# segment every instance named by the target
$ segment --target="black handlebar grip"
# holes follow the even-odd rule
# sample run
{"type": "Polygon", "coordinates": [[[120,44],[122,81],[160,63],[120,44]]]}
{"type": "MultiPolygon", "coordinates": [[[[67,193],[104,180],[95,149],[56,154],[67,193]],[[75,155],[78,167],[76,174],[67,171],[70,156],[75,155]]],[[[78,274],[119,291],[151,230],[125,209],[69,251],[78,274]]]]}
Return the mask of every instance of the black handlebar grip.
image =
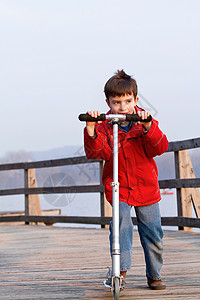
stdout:
{"type": "Polygon", "coordinates": [[[144,122],[150,122],[152,121],[152,117],[151,115],[149,116],[145,119],[144,120],[141,118],[136,114],[127,114],[126,116],[126,120],[128,121],[139,122],[137,121],[144,122]]]}
{"type": "Polygon", "coordinates": [[[93,117],[88,114],[80,114],[79,117],[78,117],[80,121],[89,121],[93,122],[94,120],[94,122],[101,121],[105,121],[106,119],[106,114],[99,114],[101,115],[96,117],[98,118],[93,117]]]}

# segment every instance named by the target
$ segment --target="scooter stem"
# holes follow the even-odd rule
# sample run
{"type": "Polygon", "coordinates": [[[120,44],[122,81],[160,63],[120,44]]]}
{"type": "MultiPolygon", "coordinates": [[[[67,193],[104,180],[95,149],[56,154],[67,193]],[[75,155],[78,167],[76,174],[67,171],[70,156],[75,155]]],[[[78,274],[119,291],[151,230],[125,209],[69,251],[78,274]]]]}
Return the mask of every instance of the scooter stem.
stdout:
{"type": "Polygon", "coordinates": [[[113,224],[112,235],[113,233],[112,240],[112,272],[114,277],[120,277],[120,254],[119,233],[119,192],[118,171],[118,122],[116,121],[117,122],[113,122],[113,141],[114,139],[113,148],[113,176],[112,189],[113,193],[112,194],[113,212],[113,216],[112,221],[113,219],[113,224]]]}

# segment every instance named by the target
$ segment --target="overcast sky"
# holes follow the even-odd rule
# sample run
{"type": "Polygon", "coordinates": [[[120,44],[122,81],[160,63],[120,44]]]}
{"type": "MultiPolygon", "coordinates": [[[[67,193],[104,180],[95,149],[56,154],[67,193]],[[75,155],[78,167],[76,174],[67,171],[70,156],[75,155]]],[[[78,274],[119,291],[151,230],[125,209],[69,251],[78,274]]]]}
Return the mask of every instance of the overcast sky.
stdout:
{"type": "Polygon", "coordinates": [[[93,0],[0,0],[0,91],[1,113],[0,123],[1,133],[1,142],[0,155],[4,155],[7,151],[28,150],[26,151],[46,150],[67,145],[82,145],[83,141],[82,133],[84,125],[77,120],[78,114],[91,109],[106,112],[107,108],[103,91],[105,82],[119,69],[123,69],[137,80],[140,94],[144,96],[157,112],[156,117],[160,123],[160,127],[167,135],[170,141],[187,139],[200,136],[200,86],[199,82],[200,74],[200,0],[93,0]]]}

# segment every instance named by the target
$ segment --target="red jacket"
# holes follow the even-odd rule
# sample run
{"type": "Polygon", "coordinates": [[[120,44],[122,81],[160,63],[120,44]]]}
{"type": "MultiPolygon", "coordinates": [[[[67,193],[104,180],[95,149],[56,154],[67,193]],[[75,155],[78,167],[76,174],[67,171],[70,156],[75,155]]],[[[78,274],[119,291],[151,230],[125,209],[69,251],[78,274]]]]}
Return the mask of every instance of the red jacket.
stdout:
{"type": "MultiPolygon", "coordinates": [[[[132,206],[143,206],[152,204],[157,202],[161,199],[158,181],[158,172],[156,164],[153,158],[157,155],[160,155],[166,151],[168,147],[168,141],[166,137],[158,127],[158,123],[154,118],[149,132],[144,135],[142,124],[133,125],[131,129],[126,133],[119,129],[119,167],[118,171],[119,175],[119,200],[127,203],[132,206]]],[[[94,139],[89,136],[86,129],[84,131],[84,143],[86,155],[88,159],[101,159],[105,160],[102,181],[105,188],[106,197],[109,202],[112,203],[112,188],[110,184],[113,180],[113,155],[112,151],[113,143],[113,134],[112,125],[109,125],[107,121],[106,121],[96,125],[96,129],[97,137],[94,139]]]]}

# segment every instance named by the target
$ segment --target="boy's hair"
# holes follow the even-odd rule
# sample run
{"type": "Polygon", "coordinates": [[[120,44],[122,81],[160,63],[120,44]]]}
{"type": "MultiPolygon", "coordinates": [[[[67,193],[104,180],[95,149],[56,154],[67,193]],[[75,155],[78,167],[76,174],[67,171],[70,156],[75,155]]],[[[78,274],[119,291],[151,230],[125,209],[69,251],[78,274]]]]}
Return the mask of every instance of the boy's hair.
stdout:
{"type": "Polygon", "coordinates": [[[136,81],[131,76],[126,74],[123,69],[117,71],[114,76],[111,77],[106,83],[104,88],[104,92],[106,96],[106,97],[109,101],[109,97],[114,97],[119,96],[117,97],[123,96],[127,94],[131,95],[132,93],[136,99],[138,90],[136,81]]]}

